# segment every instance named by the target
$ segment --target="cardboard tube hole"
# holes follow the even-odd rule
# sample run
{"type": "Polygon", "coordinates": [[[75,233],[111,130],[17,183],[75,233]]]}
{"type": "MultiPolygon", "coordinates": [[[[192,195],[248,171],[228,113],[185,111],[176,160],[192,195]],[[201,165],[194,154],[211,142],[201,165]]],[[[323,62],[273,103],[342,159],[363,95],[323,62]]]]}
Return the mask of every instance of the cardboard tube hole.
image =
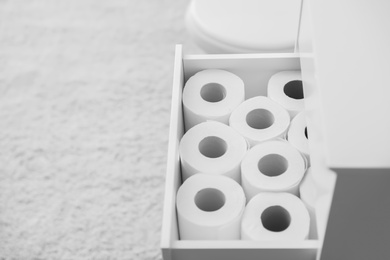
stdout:
{"type": "Polygon", "coordinates": [[[304,97],[303,87],[302,82],[301,80],[293,80],[295,81],[291,81],[284,85],[284,93],[289,97],[295,99],[303,99],[304,97]]]}
{"type": "Polygon", "coordinates": [[[286,230],[289,226],[291,222],[291,217],[288,211],[284,208],[280,206],[271,206],[264,210],[262,214],[261,215],[261,220],[264,227],[265,228],[270,231],[276,232],[280,232],[286,230]]]}
{"type": "Polygon", "coordinates": [[[225,88],[221,85],[217,83],[208,83],[202,87],[201,92],[200,91],[201,96],[205,101],[214,103],[217,102],[222,101],[226,96],[226,92],[225,88]]]}
{"type": "Polygon", "coordinates": [[[282,174],[287,170],[288,166],[288,162],[285,157],[282,156],[278,154],[268,154],[260,159],[258,164],[258,168],[261,173],[267,176],[272,177],[278,176],[282,174]]]}
{"type": "Polygon", "coordinates": [[[202,190],[201,190],[196,194],[195,199],[195,203],[198,208],[204,211],[209,212],[215,211],[218,210],[224,206],[226,200],[225,196],[220,190],[212,188],[207,188],[202,190]]]}
{"type": "Polygon", "coordinates": [[[256,109],[251,111],[247,114],[246,121],[249,126],[255,129],[265,129],[269,127],[274,123],[275,119],[272,113],[269,111],[265,109],[256,109]]]}
{"type": "Polygon", "coordinates": [[[218,137],[214,136],[210,136],[205,138],[199,143],[199,149],[200,153],[209,158],[216,158],[220,157],[226,153],[227,149],[227,145],[226,141],[218,137]]]}

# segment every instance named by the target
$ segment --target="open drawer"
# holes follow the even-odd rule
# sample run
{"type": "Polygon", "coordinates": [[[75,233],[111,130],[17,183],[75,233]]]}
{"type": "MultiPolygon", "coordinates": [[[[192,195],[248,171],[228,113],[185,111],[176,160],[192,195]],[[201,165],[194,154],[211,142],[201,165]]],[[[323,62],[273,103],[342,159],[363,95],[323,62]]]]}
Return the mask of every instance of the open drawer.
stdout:
{"type": "Polygon", "coordinates": [[[318,251],[319,243],[318,239],[312,239],[301,241],[261,242],[240,240],[222,241],[179,240],[176,207],[176,193],[182,181],[181,174],[179,152],[179,142],[184,133],[182,102],[182,92],[185,82],[193,75],[199,71],[206,69],[221,69],[229,71],[239,76],[245,82],[246,99],[261,95],[265,96],[269,78],[277,72],[285,70],[300,70],[300,62],[298,54],[240,54],[218,55],[189,55],[182,57],[182,47],[178,44],[176,51],[174,74],[169,142],[168,159],[166,178],[162,239],[161,246],[164,260],[209,259],[234,259],[249,260],[256,259],[281,260],[285,259],[294,260],[314,260],[318,251]]]}

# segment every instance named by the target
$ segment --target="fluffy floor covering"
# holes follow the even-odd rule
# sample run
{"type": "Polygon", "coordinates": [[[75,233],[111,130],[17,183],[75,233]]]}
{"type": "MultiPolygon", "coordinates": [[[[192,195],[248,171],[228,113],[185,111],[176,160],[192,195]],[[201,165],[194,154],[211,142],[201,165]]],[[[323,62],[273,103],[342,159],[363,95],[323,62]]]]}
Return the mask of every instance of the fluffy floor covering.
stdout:
{"type": "Polygon", "coordinates": [[[160,0],[139,1],[133,0],[0,0],[0,259],[162,259],[159,248],[166,162],[174,49],[176,43],[191,44],[184,26],[184,14],[188,1],[160,0]]]}

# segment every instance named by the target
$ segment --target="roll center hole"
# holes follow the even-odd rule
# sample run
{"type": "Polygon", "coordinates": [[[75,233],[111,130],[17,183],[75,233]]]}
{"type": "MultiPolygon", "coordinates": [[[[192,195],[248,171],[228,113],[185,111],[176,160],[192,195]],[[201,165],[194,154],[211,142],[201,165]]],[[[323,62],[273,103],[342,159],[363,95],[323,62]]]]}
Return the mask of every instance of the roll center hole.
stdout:
{"type": "Polygon", "coordinates": [[[282,156],[278,154],[268,154],[260,159],[258,163],[258,168],[261,173],[267,176],[272,177],[278,176],[282,174],[287,170],[288,166],[288,162],[285,157],[282,156]]]}
{"type": "Polygon", "coordinates": [[[212,158],[216,158],[220,157],[226,153],[227,149],[227,145],[226,141],[218,137],[214,136],[210,136],[205,138],[199,143],[199,150],[201,154],[207,157],[212,158]]]}
{"type": "Polygon", "coordinates": [[[291,81],[284,85],[284,93],[289,97],[295,99],[303,99],[304,97],[302,81],[300,80],[293,80],[295,81],[291,81]]]}
{"type": "Polygon", "coordinates": [[[304,131],[306,139],[308,139],[308,133],[307,128],[306,126],[304,131]]]}
{"type": "Polygon", "coordinates": [[[265,109],[256,109],[249,112],[246,117],[246,121],[249,126],[255,129],[265,129],[269,127],[274,123],[275,119],[272,113],[269,111],[265,109]]]}
{"type": "Polygon", "coordinates": [[[225,196],[220,190],[212,188],[205,188],[207,189],[200,190],[196,195],[194,199],[195,201],[196,206],[200,209],[207,212],[210,212],[218,210],[224,206],[226,200],[225,196]]]}
{"type": "Polygon", "coordinates": [[[214,103],[217,102],[222,101],[226,96],[226,89],[221,85],[217,83],[209,83],[205,85],[201,88],[201,89],[200,95],[205,101],[214,103]]]}
{"type": "Polygon", "coordinates": [[[280,232],[286,230],[289,226],[291,222],[291,217],[288,211],[284,208],[280,206],[271,206],[264,210],[262,214],[261,215],[261,220],[264,227],[265,228],[270,231],[276,232],[280,232]]]}

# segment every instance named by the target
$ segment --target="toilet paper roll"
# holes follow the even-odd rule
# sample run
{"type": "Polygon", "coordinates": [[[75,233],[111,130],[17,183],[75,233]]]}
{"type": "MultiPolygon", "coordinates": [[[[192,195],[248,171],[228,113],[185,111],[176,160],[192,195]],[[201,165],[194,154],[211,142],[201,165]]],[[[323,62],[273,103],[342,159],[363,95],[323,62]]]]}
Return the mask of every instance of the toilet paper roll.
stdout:
{"type": "Polygon", "coordinates": [[[185,240],[227,240],[240,239],[240,224],[246,201],[244,193],[240,185],[228,177],[209,175],[199,173],[191,177],[185,181],[178,191],[176,200],[179,226],[180,239],[185,240]]]}
{"type": "Polygon", "coordinates": [[[208,120],[212,120],[227,124],[231,113],[238,105],[244,101],[245,95],[244,82],[236,75],[227,71],[215,69],[199,71],[186,82],[183,92],[183,107],[185,127],[188,130],[195,125],[208,120]]]}
{"type": "Polygon", "coordinates": [[[273,100],[279,104],[287,110],[292,118],[301,111],[304,110],[304,95],[301,76],[300,71],[283,71],[275,74],[271,77],[268,83],[267,93],[269,98],[273,100]]]}
{"type": "Polygon", "coordinates": [[[317,227],[318,231],[318,239],[323,240],[325,236],[326,229],[330,211],[332,202],[333,194],[326,194],[318,198],[318,199],[315,206],[316,218],[317,227]]]}
{"type": "Polygon", "coordinates": [[[241,236],[243,240],[252,240],[261,241],[304,240],[308,237],[310,221],[310,217],[304,205],[299,198],[288,193],[260,193],[251,199],[247,205],[242,218],[241,229],[241,236]]]}
{"type": "Polygon", "coordinates": [[[302,111],[293,118],[287,133],[287,140],[299,151],[304,155],[307,162],[307,166],[309,167],[310,163],[310,154],[309,149],[308,136],[306,120],[305,113],[302,111]]]}
{"type": "Polygon", "coordinates": [[[311,167],[310,169],[309,167],[301,183],[299,188],[300,196],[301,199],[304,203],[309,212],[311,221],[310,226],[309,238],[313,239],[318,237],[317,229],[316,216],[314,207],[318,197],[317,189],[315,183],[313,179],[311,167]]]}
{"type": "Polygon", "coordinates": [[[336,179],[336,174],[330,170],[324,169],[316,169],[310,166],[307,171],[305,176],[302,181],[299,188],[300,197],[306,206],[310,214],[311,218],[311,226],[310,237],[314,238],[318,236],[317,229],[318,231],[318,226],[316,222],[316,211],[315,209],[318,199],[329,194],[333,194],[333,189],[335,185],[336,179]]]}
{"type": "Polygon", "coordinates": [[[247,139],[248,143],[252,146],[265,141],[276,138],[282,138],[287,130],[290,123],[290,118],[288,112],[275,102],[264,96],[258,96],[245,101],[236,108],[231,115],[229,121],[230,126],[237,131],[247,139]]]}
{"type": "Polygon", "coordinates": [[[244,191],[248,200],[261,192],[288,192],[298,196],[299,185],[305,173],[305,163],[301,153],[285,141],[274,140],[259,144],[250,149],[245,156],[241,164],[242,184],[244,191]]]}
{"type": "Polygon", "coordinates": [[[315,204],[319,197],[323,196],[326,194],[333,194],[333,190],[336,182],[336,175],[333,171],[326,169],[318,169],[311,167],[309,167],[303,180],[299,188],[301,198],[308,207],[310,209],[314,208],[315,204]]]}
{"type": "Polygon", "coordinates": [[[183,181],[198,172],[217,175],[225,175],[235,180],[240,183],[240,174],[241,176],[240,164],[247,150],[247,144],[244,138],[230,127],[219,122],[209,121],[197,125],[187,131],[181,140],[179,149],[181,161],[182,177],[183,181]]]}

